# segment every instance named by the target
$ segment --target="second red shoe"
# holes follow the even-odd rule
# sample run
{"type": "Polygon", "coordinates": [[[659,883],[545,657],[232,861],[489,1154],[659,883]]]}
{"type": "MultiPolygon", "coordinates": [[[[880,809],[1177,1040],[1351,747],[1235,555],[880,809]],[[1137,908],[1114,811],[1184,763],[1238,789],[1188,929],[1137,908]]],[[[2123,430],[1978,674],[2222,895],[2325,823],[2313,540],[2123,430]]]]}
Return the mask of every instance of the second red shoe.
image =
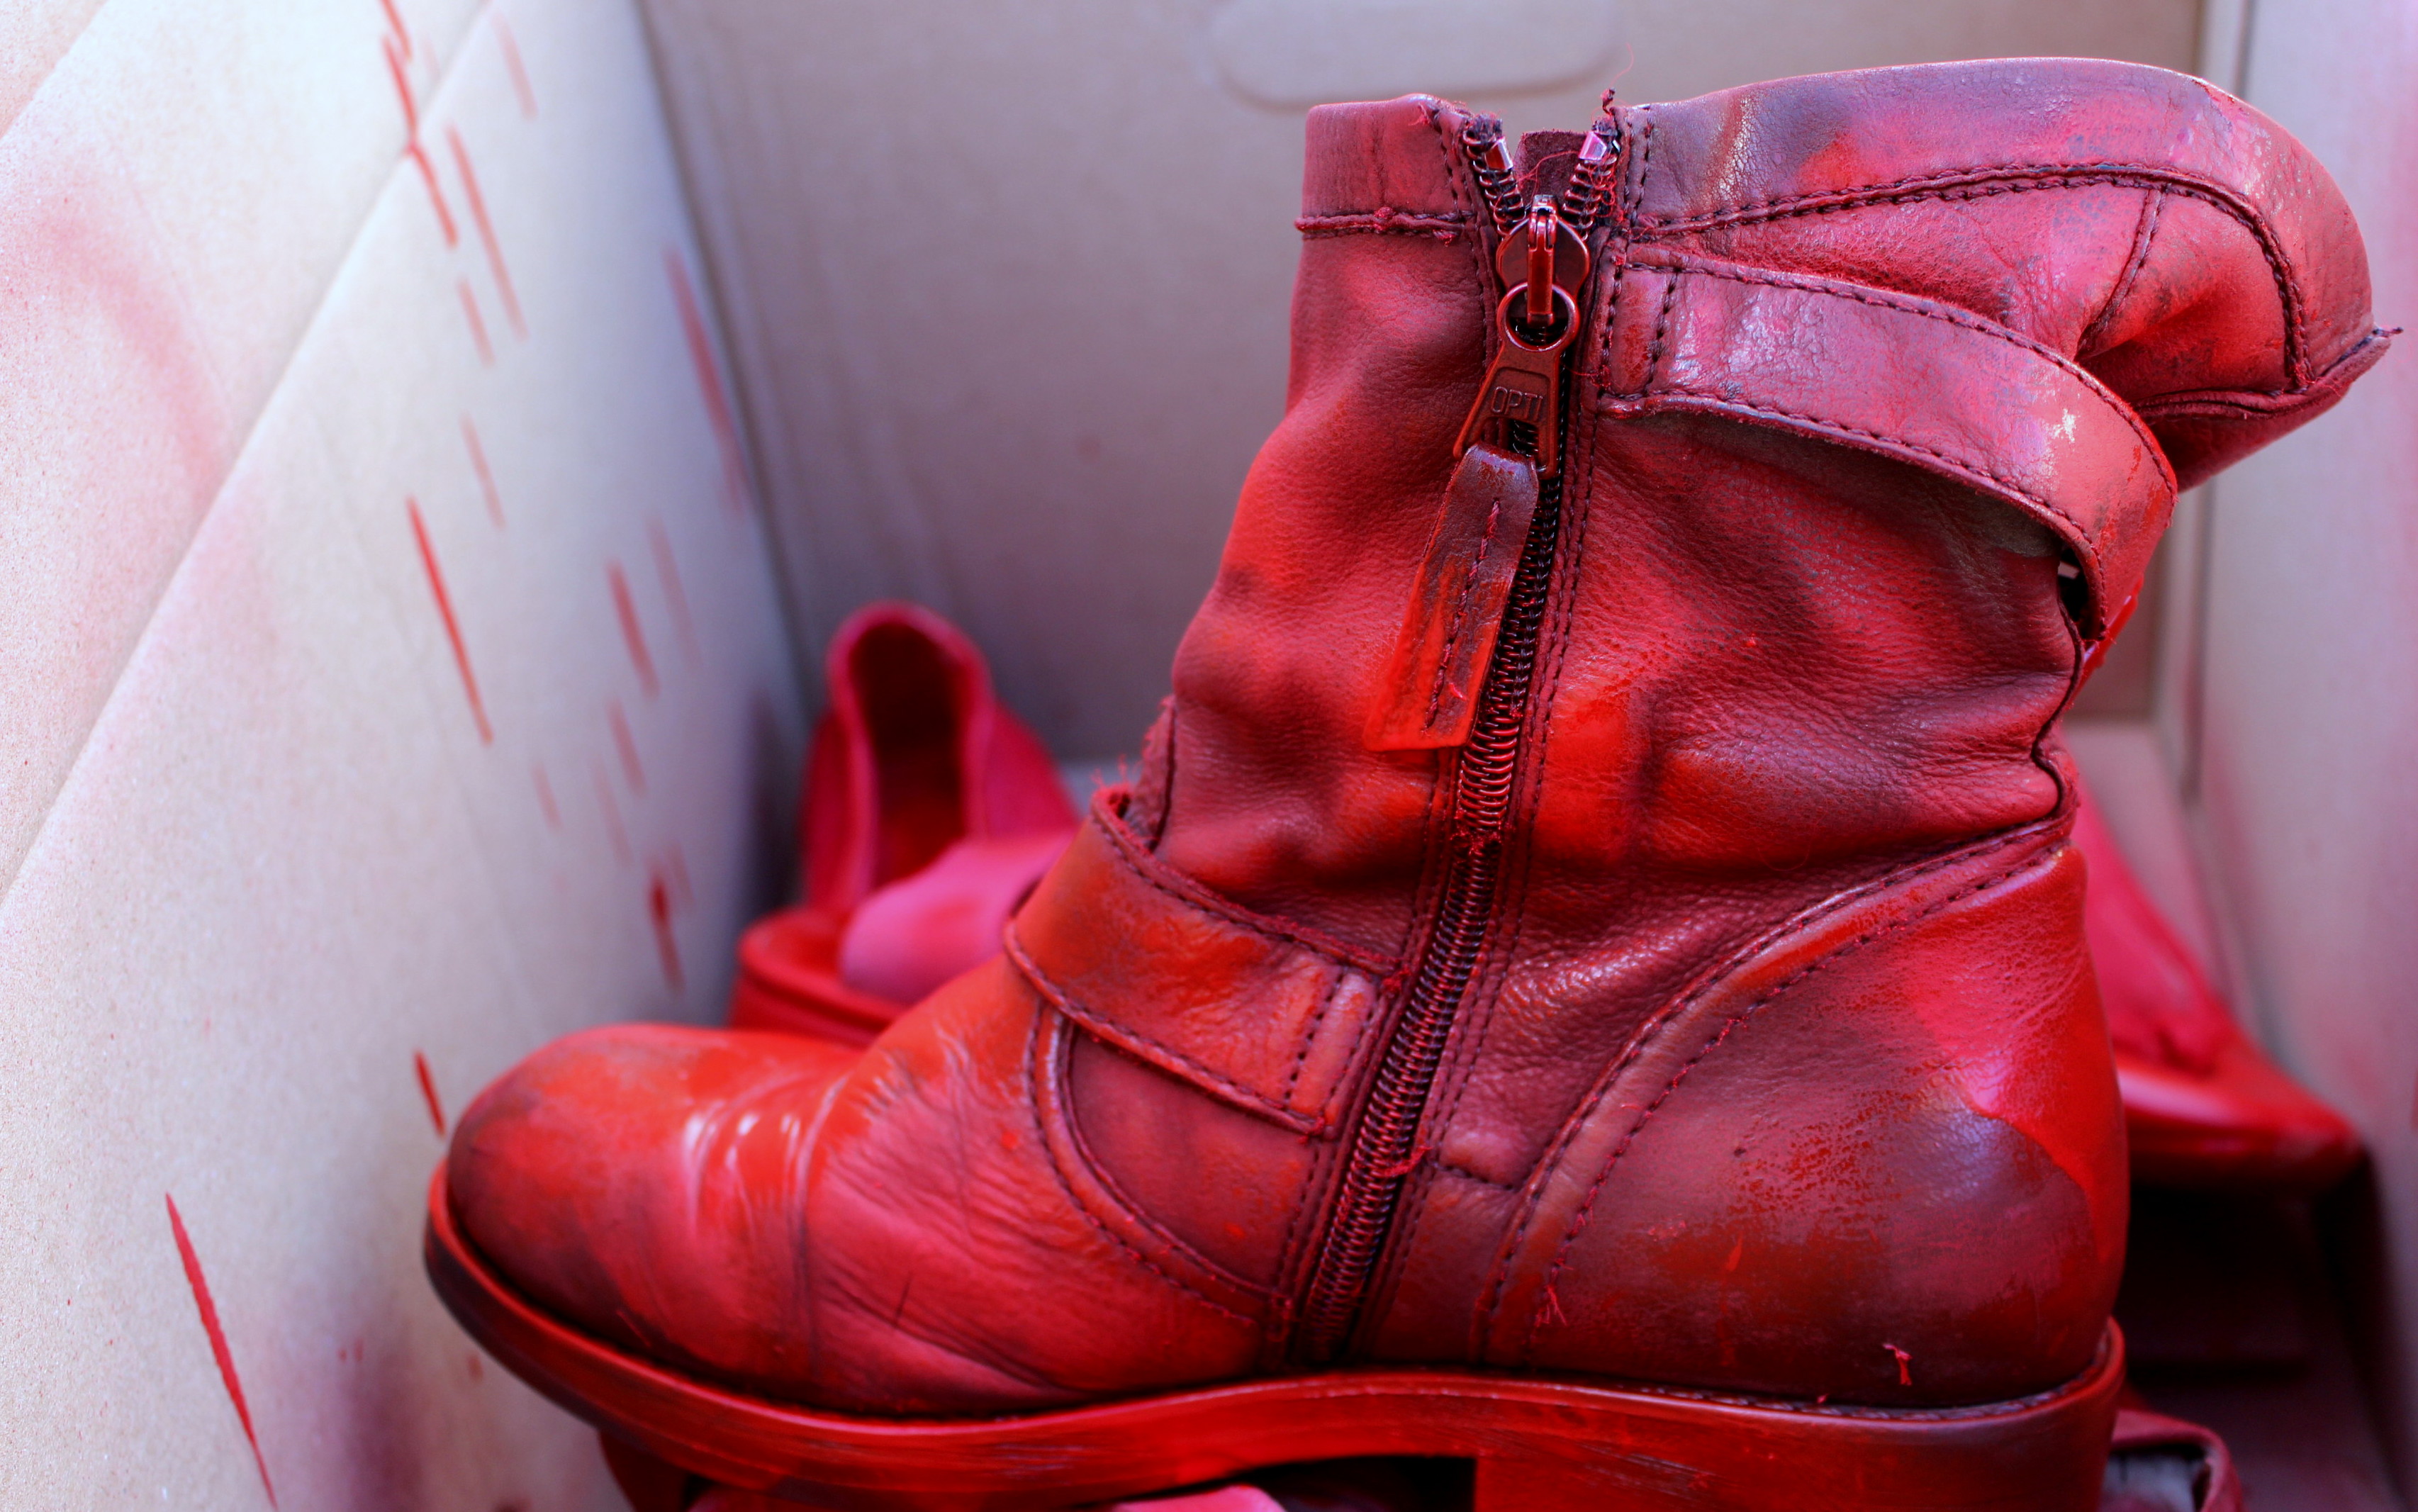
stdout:
{"type": "Polygon", "coordinates": [[[802,1032],[862,1046],[932,988],[998,953],[1001,927],[1074,832],[1075,817],[1046,748],[993,695],[986,661],[960,631],[931,611],[906,603],[880,603],[856,612],[836,632],[825,660],[830,709],[816,730],[800,809],[803,901],[755,924],[742,939],[730,1017],[733,1027],[802,1032]]]}

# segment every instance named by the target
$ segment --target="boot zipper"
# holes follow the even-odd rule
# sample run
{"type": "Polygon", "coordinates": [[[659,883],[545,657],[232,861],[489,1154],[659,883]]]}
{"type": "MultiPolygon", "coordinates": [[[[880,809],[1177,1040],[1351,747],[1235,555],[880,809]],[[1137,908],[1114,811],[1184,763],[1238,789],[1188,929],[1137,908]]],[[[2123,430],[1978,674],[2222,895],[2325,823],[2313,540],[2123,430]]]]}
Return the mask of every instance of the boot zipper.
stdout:
{"type": "Polygon", "coordinates": [[[1585,239],[1604,203],[1620,140],[1608,94],[1603,117],[1595,124],[1562,201],[1540,195],[1523,207],[1498,128],[1482,119],[1465,139],[1481,190],[1504,237],[1496,267],[1507,290],[1497,308],[1498,347],[1456,450],[1485,444],[1534,459],[1538,479],[1537,499],[1491,661],[1455,774],[1447,870],[1431,931],[1378,1067],[1368,1107],[1358,1125],[1302,1316],[1301,1351],[1313,1363],[1332,1360],[1343,1350],[1356,1321],[1370,1275],[1387,1237],[1401,1186],[1427,1153],[1416,1140],[1459,1008],[1482,953],[1494,907],[1537,652],[1559,535],[1563,384],[1587,273],[1585,239]]]}

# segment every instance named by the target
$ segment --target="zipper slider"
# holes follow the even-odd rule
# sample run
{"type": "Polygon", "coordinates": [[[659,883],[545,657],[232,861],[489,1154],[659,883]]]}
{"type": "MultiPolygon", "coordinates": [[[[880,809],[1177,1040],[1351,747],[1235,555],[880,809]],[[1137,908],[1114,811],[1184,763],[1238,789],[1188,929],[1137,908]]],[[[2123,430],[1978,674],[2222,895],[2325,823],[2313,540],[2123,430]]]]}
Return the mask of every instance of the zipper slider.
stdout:
{"type": "Polygon", "coordinates": [[[1584,243],[1568,228],[1551,198],[1539,195],[1515,236],[1506,237],[1497,263],[1507,283],[1515,269],[1522,275],[1501,300],[1496,310],[1497,349],[1454,448],[1457,460],[1479,443],[1532,458],[1539,480],[1558,477],[1563,364],[1580,324],[1574,291],[1586,276],[1587,254],[1584,243]]]}

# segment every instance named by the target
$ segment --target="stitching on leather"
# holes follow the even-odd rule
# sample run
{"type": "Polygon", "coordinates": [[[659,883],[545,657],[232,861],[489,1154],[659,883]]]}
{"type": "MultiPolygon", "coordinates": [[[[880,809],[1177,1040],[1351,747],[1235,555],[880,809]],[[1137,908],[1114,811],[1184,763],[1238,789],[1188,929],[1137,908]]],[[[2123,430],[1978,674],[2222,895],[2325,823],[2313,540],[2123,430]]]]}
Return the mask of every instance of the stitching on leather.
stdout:
{"type": "Polygon", "coordinates": [[[1466,215],[1458,211],[1436,214],[1415,213],[1382,206],[1371,211],[1300,217],[1294,222],[1296,230],[1308,238],[1361,234],[1415,236],[1446,242],[1460,238],[1468,230],[1466,215]]]}
{"type": "MultiPolygon", "coordinates": [[[[1590,1218],[1593,1206],[1621,1159],[1664,1103],[1672,1097],[1693,1068],[1727,1041],[1734,1031],[1757,1012],[1825,969],[1858,953],[1870,944],[1931,919],[1955,904],[1988,890],[2042,863],[2052,852],[2024,858],[2011,865],[1943,895],[1917,912],[1875,927],[1811,961],[1750,1002],[1732,1012],[1714,1035],[1680,1066],[1617,1142],[1574,1215],[1541,1281],[1547,1295],[1567,1266],[1569,1255],[1590,1218]]],[[[1542,1302],[1531,1318],[1521,1358],[1523,1366],[1532,1360],[1536,1340],[1543,1326],[1542,1302]]]]}
{"type": "Polygon", "coordinates": [[[1284,1087],[1283,1105],[1290,1107],[1296,1092],[1306,1063],[1308,1049],[1317,1042],[1321,1027],[1339,992],[1346,974],[1339,970],[1331,973],[1326,989],[1321,996],[1319,1003],[1298,1036],[1299,1045],[1284,1087]]]}
{"type": "Polygon", "coordinates": [[[1046,975],[1025,949],[1013,920],[1002,933],[1003,953],[1028,982],[1056,1011],[1109,1041],[1166,1057],[1179,1067],[1247,1110],[1257,1110],[1299,1133],[1316,1132],[1318,1122],[1304,1117],[1188,1054],[1073,1000],[1061,986],[1046,975]]]}
{"type": "MultiPolygon", "coordinates": [[[[1494,539],[1501,516],[1501,507],[1499,503],[1490,512],[1486,528],[1471,557],[1471,567],[1456,603],[1449,629],[1441,651],[1427,709],[1427,720],[1431,726],[1440,712],[1442,699],[1448,685],[1453,654],[1469,625],[1469,608],[1479,575],[1478,572],[1494,539]]],[[[1448,508],[1444,520],[1449,521],[1448,508]]]]}
{"type": "Polygon", "coordinates": [[[2150,191],[2145,193],[2131,255],[2097,315],[2089,322],[2076,342],[2077,354],[2094,349],[2096,340],[2113,320],[2132,292],[2147,263],[2161,220],[2165,195],[2163,191],[2150,191]]]}
{"type": "Polygon", "coordinates": [[[1244,909],[1202,888],[1199,896],[1171,880],[1154,875],[1153,868],[1163,868],[1174,878],[1182,876],[1146,853],[1138,854],[1126,844],[1125,825],[1105,823],[1096,811],[1087,818],[1109,840],[1111,853],[1138,880],[1189,909],[1260,937],[1293,945],[1339,965],[1381,977],[1392,969],[1394,963],[1369,958],[1337,941],[1328,940],[1244,909]]]}
{"type": "Polygon", "coordinates": [[[2172,482],[2172,475],[2155,438],[2133,408],[2094,375],[2069,358],[2018,331],[1966,312],[1862,288],[1810,279],[1801,279],[1760,269],[1686,263],[1672,265],[1673,273],[1817,294],[1941,322],[2002,342],[2048,361],[2089,391],[2125,422],[2172,482]]]}
{"type": "Polygon", "coordinates": [[[1041,1016],[1037,1015],[1026,1054],[1027,1094],[1024,1101],[1051,1178],[1074,1213],[1148,1272],[1212,1309],[1256,1331],[1262,1321],[1224,1306],[1192,1284],[1168,1271],[1103,1222],[1077,1194],[1063,1169],[1040,1116],[1038,1088],[1031,1084],[1037,1078],[1038,1042],[1044,1031],[1041,1016]]]}
{"type": "Polygon", "coordinates": [[[1667,270],[1667,283],[1660,303],[1640,389],[1642,393],[1652,389],[1663,360],[1669,322],[1682,281],[1683,269],[1675,267],[1667,270]]]}
{"type": "Polygon", "coordinates": [[[1973,166],[1875,184],[1803,193],[1680,216],[1639,218],[1639,225],[1658,231],[1696,231],[1721,225],[1934,199],[1984,198],[1995,194],[2101,186],[2152,187],[2202,201],[2240,223],[2252,234],[2269,266],[2287,321],[2287,376],[2298,388],[2307,384],[2305,313],[2289,266],[2264,215],[2212,183],[2167,167],[2136,163],[2006,163],[1973,166]],[[2004,173],[2040,174],[2038,180],[1992,183],[1987,176],[2004,173]]]}
{"type": "MultiPolygon", "coordinates": [[[[1534,1168],[1540,1172],[1557,1165],[1570,1143],[1590,1121],[1629,1068],[1644,1056],[1666,1027],[1716,990],[1753,958],[1860,904],[1957,865],[1974,863],[2041,834],[2041,825],[2056,820],[2054,813],[2045,819],[2034,821],[1978,845],[1961,847],[1882,877],[1791,917],[1743,944],[1645,1020],[1590,1091],[1562,1122],[1534,1168]]],[[[1542,1186],[1538,1186],[1501,1254],[1479,1315],[1491,1332],[1508,1283],[1510,1265],[1539,1209],[1542,1186]]]]}

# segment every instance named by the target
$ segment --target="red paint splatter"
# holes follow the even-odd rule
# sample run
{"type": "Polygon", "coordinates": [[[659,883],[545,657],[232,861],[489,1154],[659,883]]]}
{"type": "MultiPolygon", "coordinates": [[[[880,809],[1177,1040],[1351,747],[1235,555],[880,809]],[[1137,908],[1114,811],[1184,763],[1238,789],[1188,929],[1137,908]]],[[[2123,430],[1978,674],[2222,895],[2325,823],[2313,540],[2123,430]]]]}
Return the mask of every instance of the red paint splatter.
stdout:
{"type": "Polygon", "coordinates": [[[633,853],[604,767],[600,760],[592,764],[594,787],[607,829],[608,835],[617,860],[625,864],[632,860],[633,853]]]}
{"type": "Polygon", "coordinates": [[[471,286],[466,278],[457,281],[458,294],[482,366],[494,367],[495,356],[484,321],[471,286]]]}
{"type": "Polygon", "coordinates": [[[525,119],[535,119],[538,113],[537,103],[513,35],[500,11],[491,8],[490,14],[513,84],[519,100],[525,119]]]}
{"type": "Polygon", "coordinates": [[[646,780],[631,728],[620,699],[608,699],[607,711],[608,721],[624,772],[635,795],[643,795],[646,790],[646,780]]]}
{"type": "Polygon", "coordinates": [[[448,126],[447,137],[471,213],[491,267],[505,313],[516,335],[526,338],[528,334],[519,301],[497,237],[489,216],[467,148],[457,130],[448,126]]]}
{"type": "Polygon", "coordinates": [[[697,380],[722,453],[725,495],[734,509],[743,509],[747,495],[747,476],[735,420],[696,292],[684,261],[677,249],[666,246],[664,256],[697,380]]]}
{"type": "Polygon", "coordinates": [[[671,902],[668,888],[662,874],[658,872],[650,877],[648,903],[663,970],[668,985],[676,994],[682,991],[684,985],[681,966],[671,921],[671,902]]]}
{"type": "Polygon", "coordinates": [[[482,741],[492,745],[494,736],[458,621],[416,498],[407,497],[406,505],[411,526],[440,616],[451,647],[482,741]]]}
{"type": "Polygon", "coordinates": [[[505,523],[499,494],[480,437],[470,418],[465,413],[460,421],[465,442],[491,519],[498,528],[504,527],[505,523]]]}
{"type": "Polygon", "coordinates": [[[182,1265],[224,1386],[236,1411],[271,1506],[276,1506],[276,1497],[231,1354],[213,1300],[195,1250],[172,1195],[166,1195],[166,1206],[182,1265]]]}
{"type": "Polygon", "coordinates": [[[406,154],[418,167],[438,222],[445,245],[450,249],[458,245],[458,231],[443,194],[435,172],[420,144],[415,139],[406,145],[406,154]]]}
{"type": "Polygon", "coordinates": [[[1909,1352],[1892,1344],[1884,1343],[1882,1347],[1895,1358],[1898,1374],[1898,1383],[1903,1386],[1910,1386],[1910,1356],[1909,1352]]]}
{"type": "Polygon", "coordinates": [[[399,96],[406,126],[406,142],[416,142],[418,126],[416,103],[408,80],[405,60],[410,55],[407,38],[404,39],[399,48],[396,40],[390,38],[382,39],[381,46],[392,82],[399,96]]]}
{"type": "Polygon", "coordinates": [[[618,561],[608,561],[606,571],[608,586],[628,651],[646,696],[652,698],[659,691],[658,678],[622,568],[618,561]]]}
{"type": "Polygon", "coordinates": [[[482,1362],[477,1352],[471,1352],[467,1354],[467,1374],[473,1383],[482,1382],[484,1374],[482,1362]]]}
{"type": "Polygon", "coordinates": [[[447,1133],[447,1125],[441,1104],[427,1061],[421,1052],[415,1050],[413,1059],[416,1077],[436,1133],[441,1138],[447,1133]]]}
{"type": "Polygon", "coordinates": [[[408,32],[394,0],[380,0],[381,6],[393,31],[395,41],[400,45],[404,58],[407,59],[411,54],[408,32]]]}
{"type": "Polygon", "coordinates": [[[692,667],[701,666],[702,659],[688,603],[667,534],[659,522],[650,519],[648,526],[650,545],[666,597],[684,656],[692,667]]]}
{"type": "Polygon", "coordinates": [[[542,812],[549,828],[559,832],[562,827],[559,811],[548,776],[542,764],[532,764],[532,776],[542,812]]]}

